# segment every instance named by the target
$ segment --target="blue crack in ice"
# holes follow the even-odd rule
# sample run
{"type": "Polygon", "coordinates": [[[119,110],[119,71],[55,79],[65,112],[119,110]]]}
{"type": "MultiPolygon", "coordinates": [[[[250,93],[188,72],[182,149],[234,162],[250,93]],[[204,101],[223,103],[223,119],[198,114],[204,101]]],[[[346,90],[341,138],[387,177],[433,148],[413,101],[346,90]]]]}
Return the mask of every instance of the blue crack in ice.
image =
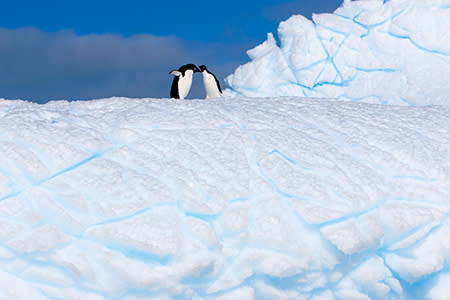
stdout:
{"type": "Polygon", "coordinates": [[[61,170],[46,178],[40,180],[34,183],[33,182],[33,186],[38,186],[55,178],[65,174],[66,173],[74,170],[80,167],[101,156],[104,153],[96,153],[66,168],[61,170]]]}
{"type": "Polygon", "coordinates": [[[306,170],[310,170],[310,168],[308,168],[302,165],[297,161],[289,157],[288,156],[277,149],[275,149],[270,152],[269,151],[269,156],[274,155],[272,154],[277,154],[290,163],[301,169],[306,170]]]}
{"type": "Polygon", "coordinates": [[[413,45],[420,50],[433,54],[436,54],[446,56],[450,56],[450,51],[445,51],[433,49],[430,49],[418,44],[419,43],[415,42],[411,36],[398,34],[392,32],[388,32],[389,35],[395,38],[400,39],[405,39],[407,40],[413,45]]]}

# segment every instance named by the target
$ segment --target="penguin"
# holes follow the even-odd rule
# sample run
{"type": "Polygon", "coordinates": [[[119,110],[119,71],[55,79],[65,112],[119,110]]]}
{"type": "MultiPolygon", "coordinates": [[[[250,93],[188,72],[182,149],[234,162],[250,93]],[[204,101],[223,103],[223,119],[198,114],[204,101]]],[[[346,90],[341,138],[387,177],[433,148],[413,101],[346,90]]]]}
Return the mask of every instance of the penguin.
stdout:
{"type": "Polygon", "coordinates": [[[193,64],[187,64],[182,66],[177,70],[172,70],[169,74],[175,75],[172,84],[170,94],[170,98],[180,99],[184,99],[189,92],[192,84],[192,78],[194,73],[201,71],[193,64]]]}
{"type": "Polygon", "coordinates": [[[206,98],[217,98],[221,96],[222,92],[219,82],[215,75],[209,71],[205,65],[202,65],[199,67],[203,75],[203,79],[204,85],[206,92],[206,98]]]}

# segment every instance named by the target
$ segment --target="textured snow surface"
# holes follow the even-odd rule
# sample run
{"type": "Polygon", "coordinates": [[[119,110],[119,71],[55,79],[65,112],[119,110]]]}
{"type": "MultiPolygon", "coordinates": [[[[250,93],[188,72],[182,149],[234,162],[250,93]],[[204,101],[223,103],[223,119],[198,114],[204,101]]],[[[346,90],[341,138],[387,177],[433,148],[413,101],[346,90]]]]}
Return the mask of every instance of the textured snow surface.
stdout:
{"type": "Polygon", "coordinates": [[[448,97],[450,91],[450,0],[393,0],[389,1],[371,0],[367,1],[344,1],[343,6],[331,14],[314,14],[312,22],[300,15],[296,15],[281,23],[278,28],[279,46],[271,33],[266,42],[247,52],[252,62],[238,68],[235,72],[226,79],[231,89],[225,90],[225,95],[238,95],[258,97],[283,96],[325,97],[346,100],[409,105],[450,104],[448,97]]]}
{"type": "Polygon", "coordinates": [[[41,105],[20,101],[0,101],[0,299],[385,299],[447,299],[450,278],[450,106],[410,107],[296,98],[262,99],[238,98],[234,99],[178,101],[173,100],[112,98],[85,102],[51,102],[41,105]]]}

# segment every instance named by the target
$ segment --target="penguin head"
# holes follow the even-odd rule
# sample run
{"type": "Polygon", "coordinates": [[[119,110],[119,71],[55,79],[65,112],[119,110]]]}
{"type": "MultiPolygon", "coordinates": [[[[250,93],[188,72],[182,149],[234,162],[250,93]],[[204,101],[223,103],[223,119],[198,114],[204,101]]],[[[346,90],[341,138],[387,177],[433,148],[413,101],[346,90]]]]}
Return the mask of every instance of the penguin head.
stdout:
{"type": "Polygon", "coordinates": [[[188,70],[192,70],[194,73],[197,72],[202,72],[193,64],[187,64],[182,66],[177,70],[183,73],[188,70]]]}
{"type": "Polygon", "coordinates": [[[178,70],[174,70],[169,73],[172,74],[176,76],[184,76],[184,75],[187,70],[191,70],[195,73],[196,72],[202,72],[193,64],[188,64],[181,66],[178,70]]]}
{"type": "Polygon", "coordinates": [[[202,66],[199,66],[201,72],[206,71],[208,71],[206,66],[204,65],[200,65],[202,66]]]}

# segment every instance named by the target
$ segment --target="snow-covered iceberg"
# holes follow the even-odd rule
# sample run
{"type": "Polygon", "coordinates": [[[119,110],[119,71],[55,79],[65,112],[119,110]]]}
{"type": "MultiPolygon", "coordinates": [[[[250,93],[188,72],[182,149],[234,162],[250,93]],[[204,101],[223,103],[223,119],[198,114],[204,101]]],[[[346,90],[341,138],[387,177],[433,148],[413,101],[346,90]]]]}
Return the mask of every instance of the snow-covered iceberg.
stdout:
{"type": "Polygon", "coordinates": [[[296,98],[264,99],[238,98],[234,99],[179,101],[164,99],[133,99],[114,98],[85,102],[59,101],[41,105],[20,101],[0,100],[0,299],[124,299],[447,299],[450,279],[450,106],[410,107],[296,98]]]}
{"type": "Polygon", "coordinates": [[[252,61],[238,68],[227,80],[230,88],[226,91],[226,95],[260,97],[284,96],[327,97],[337,99],[381,103],[415,105],[441,104],[450,105],[448,97],[450,93],[450,0],[371,0],[367,1],[344,1],[343,5],[332,14],[321,14],[313,15],[312,22],[300,15],[295,15],[280,24],[278,29],[279,45],[271,33],[266,42],[247,52],[252,61]]]}

